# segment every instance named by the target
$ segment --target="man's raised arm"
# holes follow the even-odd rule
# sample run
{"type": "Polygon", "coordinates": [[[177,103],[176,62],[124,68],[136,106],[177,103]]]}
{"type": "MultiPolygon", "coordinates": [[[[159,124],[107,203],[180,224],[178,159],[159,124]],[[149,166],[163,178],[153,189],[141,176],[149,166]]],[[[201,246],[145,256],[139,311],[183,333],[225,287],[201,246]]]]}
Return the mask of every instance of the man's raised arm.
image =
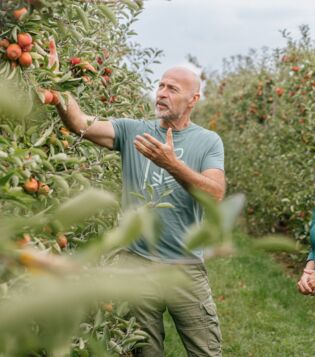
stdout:
{"type": "Polygon", "coordinates": [[[56,107],[61,118],[65,125],[73,132],[79,135],[83,133],[83,137],[97,144],[105,147],[109,149],[113,149],[115,134],[113,126],[110,121],[100,121],[96,119],[92,116],[89,116],[82,112],[78,104],[72,96],[68,93],[68,100],[66,109],[64,109],[60,103],[56,105],[56,107]]]}
{"type": "Polygon", "coordinates": [[[134,144],[137,150],[157,165],[167,170],[175,179],[178,182],[187,190],[190,190],[193,186],[209,194],[218,201],[220,201],[224,198],[225,190],[225,176],[223,170],[215,168],[210,168],[200,173],[193,170],[180,160],[176,156],[174,149],[172,132],[171,128],[168,128],[166,136],[166,143],[162,143],[147,133],[143,133],[143,138],[140,134],[135,137],[134,144]]]}

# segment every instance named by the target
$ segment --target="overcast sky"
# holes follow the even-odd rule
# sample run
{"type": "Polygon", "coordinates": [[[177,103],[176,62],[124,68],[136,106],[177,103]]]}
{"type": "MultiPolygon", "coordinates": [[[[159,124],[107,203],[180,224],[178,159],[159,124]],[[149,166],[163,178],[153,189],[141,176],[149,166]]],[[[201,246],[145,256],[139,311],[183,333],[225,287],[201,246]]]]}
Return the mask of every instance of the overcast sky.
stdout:
{"type": "Polygon", "coordinates": [[[312,36],[315,39],[315,0],[173,0],[169,1],[163,0],[148,0],[143,2],[145,8],[134,27],[138,35],[137,39],[143,46],[163,49],[165,55],[162,59],[162,64],[153,67],[155,78],[159,78],[162,73],[168,68],[175,65],[187,63],[186,57],[188,53],[197,57],[201,65],[211,70],[221,70],[223,58],[239,54],[247,54],[250,48],[261,49],[264,45],[271,48],[280,47],[285,45],[279,30],[286,29],[296,36],[298,35],[298,27],[302,24],[309,24],[312,36]]]}

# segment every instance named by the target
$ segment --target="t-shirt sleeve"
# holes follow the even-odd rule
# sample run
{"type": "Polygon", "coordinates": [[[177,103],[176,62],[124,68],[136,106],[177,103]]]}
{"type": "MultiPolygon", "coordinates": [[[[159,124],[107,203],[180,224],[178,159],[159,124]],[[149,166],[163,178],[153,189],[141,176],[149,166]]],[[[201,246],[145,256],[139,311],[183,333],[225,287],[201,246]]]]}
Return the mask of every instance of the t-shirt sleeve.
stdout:
{"type": "Polygon", "coordinates": [[[315,260],[315,209],[313,209],[312,219],[310,229],[310,237],[312,249],[309,254],[307,260],[315,260]]]}
{"type": "Polygon", "coordinates": [[[206,152],[203,159],[201,167],[201,172],[202,172],[208,169],[213,168],[224,170],[224,148],[223,143],[220,137],[216,135],[215,141],[206,152]]]}
{"type": "Polygon", "coordinates": [[[122,150],[125,143],[126,143],[127,137],[131,137],[129,136],[134,134],[133,133],[137,124],[137,121],[133,119],[127,119],[123,118],[125,119],[112,119],[110,120],[113,126],[115,134],[113,149],[118,151],[122,150]]]}
{"type": "Polygon", "coordinates": [[[307,258],[307,261],[314,260],[315,262],[315,252],[314,251],[310,251],[310,252],[307,258]]]}

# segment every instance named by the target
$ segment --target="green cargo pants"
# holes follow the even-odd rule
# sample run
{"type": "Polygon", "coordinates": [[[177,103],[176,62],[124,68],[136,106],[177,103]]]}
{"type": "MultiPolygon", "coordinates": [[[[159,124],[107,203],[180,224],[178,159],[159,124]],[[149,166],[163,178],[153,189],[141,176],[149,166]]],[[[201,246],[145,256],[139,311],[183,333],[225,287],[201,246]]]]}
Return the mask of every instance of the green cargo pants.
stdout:
{"type": "MultiPolygon", "coordinates": [[[[164,355],[164,348],[163,343],[165,335],[163,321],[163,314],[167,309],[173,320],[189,357],[201,357],[205,356],[214,357],[221,357],[221,334],[215,304],[212,297],[206,270],[203,264],[191,264],[189,265],[181,265],[177,267],[190,279],[191,283],[189,287],[173,284],[170,286],[162,286],[163,280],[158,282],[154,279],[150,279],[150,275],[144,274],[144,282],[138,305],[132,307],[133,313],[143,330],[149,334],[150,338],[148,345],[134,352],[134,356],[141,357],[160,357],[164,355]]],[[[127,269],[135,269],[139,268],[143,271],[147,268],[151,268],[165,266],[165,263],[153,262],[133,253],[125,251],[121,251],[112,258],[113,265],[121,266],[127,269]]]]}

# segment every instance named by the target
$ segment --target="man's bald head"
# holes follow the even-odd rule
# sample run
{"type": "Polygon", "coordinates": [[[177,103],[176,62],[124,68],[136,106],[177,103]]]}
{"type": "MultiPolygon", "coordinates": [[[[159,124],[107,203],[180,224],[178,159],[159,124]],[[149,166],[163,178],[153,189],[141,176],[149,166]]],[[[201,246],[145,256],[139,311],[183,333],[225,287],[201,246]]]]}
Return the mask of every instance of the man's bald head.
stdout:
{"type": "Polygon", "coordinates": [[[174,67],[165,72],[160,81],[156,96],[156,113],[157,117],[163,120],[168,121],[182,120],[188,122],[190,117],[190,113],[200,97],[200,80],[194,72],[184,67],[174,67]]]}
{"type": "Polygon", "coordinates": [[[198,93],[199,95],[201,84],[199,76],[189,69],[184,67],[177,66],[169,69],[163,74],[162,79],[165,77],[171,77],[175,80],[184,85],[191,93],[192,94],[198,93]]]}

